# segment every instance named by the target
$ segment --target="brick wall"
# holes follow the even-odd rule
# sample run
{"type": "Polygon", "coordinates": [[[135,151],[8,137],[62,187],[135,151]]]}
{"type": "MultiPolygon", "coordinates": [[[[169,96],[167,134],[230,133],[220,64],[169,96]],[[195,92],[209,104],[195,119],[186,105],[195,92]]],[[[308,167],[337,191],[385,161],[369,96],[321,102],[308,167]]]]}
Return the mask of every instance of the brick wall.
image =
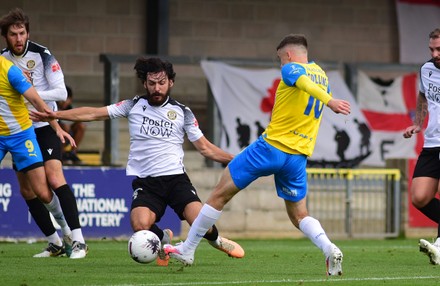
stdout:
{"type": "MultiPolygon", "coordinates": [[[[310,58],[317,61],[352,62],[371,62],[390,63],[398,61],[397,23],[394,0],[303,0],[299,1],[283,0],[276,1],[254,0],[231,1],[227,0],[169,0],[169,55],[182,55],[202,57],[225,57],[232,58],[273,59],[275,64],[275,47],[283,36],[289,33],[303,33],[308,36],[310,48],[310,58]]],[[[76,106],[85,105],[101,106],[104,100],[103,89],[103,65],[99,60],[100,53],[131,54],[144,54],[146,40],[146,0],[113,1],[109,0],[79,1],[59,0],[25,0],[19,1],[3,0],[0,9],[1,16],[14,7],[22,7],[31,19],[31,39],[47,46],[58,59],[64,71],[67,83],[73,88],[76,106]]],[[[172,95],[191,107],[198,118],[203,131],[207,131],[206,105],[207,99],[207,83],[199,66],[176,66],[177,76],[172,95]]],[[[142,89],[134,77],[133,64],[121,65],[121,98],[131,98],[142,89]]],[[[103,148],[102,123],[89,123],[82,148],[95,150],[103,148]]],[[[128,145],[126,123],[121,125],[121,163],[125,162],[128,145]]]]}
{"type": "Polygon", "coordinates": [[[398,58],[398,45],[395,6],[394,1],[375,0],[371,1],[349,0],[317,0],[299,1],[281,0],[277,1],[251,0],[236,1],[170,0],[170,54],[176,55],[183,54],[188,55],[257,58],[269,59],[274,57],[274,49],[282,37],[289,33],[305,33],[310,41],[310,56],[317,60],[354,62],[358,61],[377,62],[396,62],[398,58]]]}

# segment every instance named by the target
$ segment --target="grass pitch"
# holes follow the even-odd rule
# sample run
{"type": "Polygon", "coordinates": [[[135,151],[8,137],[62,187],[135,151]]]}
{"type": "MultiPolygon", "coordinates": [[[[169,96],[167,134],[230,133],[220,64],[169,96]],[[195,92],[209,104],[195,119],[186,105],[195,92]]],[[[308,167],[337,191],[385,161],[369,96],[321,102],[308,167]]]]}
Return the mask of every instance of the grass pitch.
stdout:
{"type": "Polygon", "coordinates": [[[160,267],[154,264],[138,264],[129,257],[127,250],[127,241],[88,241],[90,250],[86,259],[72,260],[65,257],[53,258],[33,258],[32,255],[39,252],[45,247],[44,243],[27,244],[23,243],[0,243],[0,284],[21,286],[42,285],[162,285],[176,286],[184,285],[327,285],[437,285],[440,281],[440,266],[431,265],[427,256],[419,252],[417,239],[363,240],[342,240],[336,242],[344,254],[343,270],[344,274],[340,277],[326,277],[324,258],[320,251],[307,239],[261,240],[237,240],[247,252],[243,259],[233,259],[213,248],[206,241],[202,242],[196,253],[195,264],[191,267],[183,267],[180,263],[171,260],[169,267],[160,267]]]}

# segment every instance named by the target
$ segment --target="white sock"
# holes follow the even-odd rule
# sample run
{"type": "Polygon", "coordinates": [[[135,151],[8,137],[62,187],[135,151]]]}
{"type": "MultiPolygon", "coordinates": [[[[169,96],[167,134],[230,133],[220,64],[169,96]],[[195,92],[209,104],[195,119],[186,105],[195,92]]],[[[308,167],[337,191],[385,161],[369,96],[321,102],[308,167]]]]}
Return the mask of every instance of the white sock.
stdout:
{"type": "Polygon", "coordinates": [[[215,223],[219,218],[222,212],[215,209],[208,204],[204,204],[200,212],[190,228],[187,238],[182,245],[182,251],[185,253],[194,253],[196,249],[203,237],[206,233],[215,223]]]}
{"type": "Polygon", "coordinates": [[[54,194],[51,202],[45,205],[49,212],[53,215],[55,219],[62,229],[68,226],[61,208],[60,203],[58,197],[54,194]]]}
{"type": "Polygon", "coordinates": [[[62,246],[62,242],[57,232],[56,231],[51,235],[47,236],[47,239],[49,243],[52,243],[58,246],[62,246]]]}
{"type": "Polygon", "coordinates": [[[440,237],[437,237],[436,241],[434,243],[435,245],[440,246],[440,237]]]}
{"type": "Polygon", "coordinates": [[[72,239],[73,241],[77,241],[81,243],[85,243],[84,236],[83,238],[82,229],[80,228],[76,228],[78,229],[73,229],[72,232],[72,239]]]}
{"type": "Polygon", "coordinates": [[[331,242],[327,236],[319,221],[312,217],[308,216],[300,221],[299,226],[300,230],[323,252],[325,256],[328,256],[328,253],[331,248],[331,242]]]}

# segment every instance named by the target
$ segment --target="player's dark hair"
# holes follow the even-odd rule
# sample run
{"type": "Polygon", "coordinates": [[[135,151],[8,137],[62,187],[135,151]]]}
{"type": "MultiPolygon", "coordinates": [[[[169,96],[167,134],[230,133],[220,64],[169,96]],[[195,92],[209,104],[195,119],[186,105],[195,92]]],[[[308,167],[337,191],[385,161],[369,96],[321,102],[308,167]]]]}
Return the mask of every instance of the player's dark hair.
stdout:
{"type": "Polygon", "coordinates": [[[20,25],[24,25],[27,32],[29,33],[30,28],[29,27],[29,17],[24,13],[22,9],[18,8],[15,8],[11,10],[10,9],[9,13],[4,16],[0,19],[0,23],[1,35],[6,38],[8,30],[10,26],[20,25]]]}
{"type": "Polygon", "coordinates": [[[279,44],[276,49],[277,51],[283,48],[288,45],[300,45],[305,47],[306,49],[308,46],[307,40],[304,34],[290,34],[286,36],[285,36],[279,44]]]}
{"type": "Polygon", "coordinates": [[[429,35],[429,38],[432,39],[436,39],[440,37],[440,28],[436,28],[436,29],[432,31],[429,35]]]}
{"type": "Polygon", "coordinates": [[[164,71],[167,75],[168,79],[174,81],[176,74],[173,69],[173,65],[167,61],[163,61],[158,58],[146,58],[142,57],[137,59],[134,69],[136,70],[137,77],[144,83],[149,72],[150,73],[156,73],[164,71]]]}

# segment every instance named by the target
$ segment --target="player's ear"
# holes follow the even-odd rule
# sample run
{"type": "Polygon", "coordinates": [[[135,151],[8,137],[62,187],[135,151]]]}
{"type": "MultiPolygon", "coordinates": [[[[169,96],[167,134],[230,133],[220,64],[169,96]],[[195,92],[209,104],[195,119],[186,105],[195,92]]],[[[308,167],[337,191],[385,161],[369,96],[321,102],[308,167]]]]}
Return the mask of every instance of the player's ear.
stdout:
{"type": "Polygon", "coordinates": [[[169,87],[172,87],[174,83],[174,80],[169,80],[169,87]]]}

